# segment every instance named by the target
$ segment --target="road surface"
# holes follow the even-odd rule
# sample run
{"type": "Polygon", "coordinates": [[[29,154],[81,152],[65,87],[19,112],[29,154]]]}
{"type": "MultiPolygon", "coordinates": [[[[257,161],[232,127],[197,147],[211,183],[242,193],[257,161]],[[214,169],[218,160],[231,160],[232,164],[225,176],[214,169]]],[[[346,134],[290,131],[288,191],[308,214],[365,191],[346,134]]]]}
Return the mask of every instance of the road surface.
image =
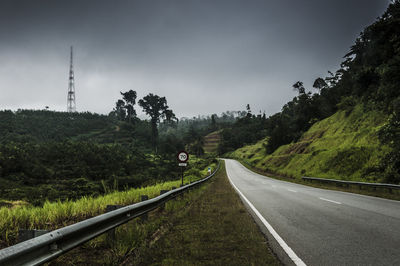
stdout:
{"type": "Polygon", "coordinates": [[[295,257],[300,259],[297,264],[316,265],[400,265],[400,202],[373,197],[343,192],[320,189],[274,179],[257,174],[249,170],[234,160],[225,160],[227,173],[230,180],[249,201],[293,252],[295,257]]]}

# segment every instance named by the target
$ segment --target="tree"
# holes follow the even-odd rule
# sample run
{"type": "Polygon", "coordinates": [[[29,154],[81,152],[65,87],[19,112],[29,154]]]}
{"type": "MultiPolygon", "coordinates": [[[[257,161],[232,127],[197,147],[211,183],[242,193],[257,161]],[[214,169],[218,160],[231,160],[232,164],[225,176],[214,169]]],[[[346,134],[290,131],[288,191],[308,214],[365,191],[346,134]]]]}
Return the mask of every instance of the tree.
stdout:
{"type": "Polygon", "coordinates": [[[115,106],[114,110],[116,114],[118,119],[120,120],[124,120],[126,116],[125,103],[125,102],[121,99],[116,102],[116,108],[115,106]]]}
{"type": "Polygon", "coordinates": [[[129,122],[131,122],[132,118],[135,118],[136,116],[136,112],[133,106],[135,105],[136,101],[137,94],[136,91],[130,90],[129,91],[124,93],[122,92],[120,92],[123,97],[123,99],[125,102],[124,108],[126,109],[127,113],[127,117],[129,122]]]}
{"type": "Polygon", "coordinates": [[[178,120],[175,115],[171,109],[167,109],[167,111],[166,109],[162,115],[165,120],[163,121],[166,122],[168,124],[172,124],[173,122],[177,122],[178,120]]]}
{"type": "Polygon", "coordinates": [[[313,86],[314,88],[319,90],[321,92],[322,89],[328,86],[327,85],[327,84],[324,79],[323,79],[319,77],[320,78],[318,78],[314,81],[313,86]]]}
{"type": "Polygon", "coordinates": [[[217,129],[216,120],[216,114],[213,114],[211,117],[211,128],[212,130],[216,130],[217,129]]]}
{"type": "Polygon", "coordinates": [[[298,81],[292,86],[296,92],[297,90],[299,94],[305,94],[305,89],[303,83],[304,82],[298,81]]]}
{"type": "Polygon", "coordinates": [[[246,107],[247,112],[246,116],[247,118],[251,118],[252,114],[251,113],[251,109],[249,104],[247,104],[246,107]]]}
{"type": "Polygon", "coordinates": [[[160,117],[166,117],[166,113],[172,119],[171,113],[173,114],[171,110],[168,109],[167,101],[165,97],[160,97],[151,93],[150,93],[138,101],[138,103],[143,109],[145,113],[151,117],[152,137],[152,144],[154,149],[157,150],[158,130],[157,126],[160,121],[160,117]]]}

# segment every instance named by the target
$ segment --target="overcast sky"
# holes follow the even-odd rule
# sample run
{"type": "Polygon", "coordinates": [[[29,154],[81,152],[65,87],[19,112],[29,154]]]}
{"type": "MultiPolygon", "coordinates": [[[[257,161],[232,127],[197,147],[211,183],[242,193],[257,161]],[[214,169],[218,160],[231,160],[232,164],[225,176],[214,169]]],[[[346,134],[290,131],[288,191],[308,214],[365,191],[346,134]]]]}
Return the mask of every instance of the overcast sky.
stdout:
{"type": "Polygon", "coordinates": [[[291,86],[300,79],[310,89],[315,78],[327,76],[327,71],[336,71],[343,57],[364,27],[370,24],[386,10],[389,0],[266,0],[262,1],[252,0],[158,0],[79,1],[37,0],[0,0],[0,109],[43,109],[48,105],[51,110],[66,111],[67,100],[70,45],[74,46],[74,66],[77,110],[108,114],[120,97],[119,91],[136,90],[139,99],[151,92],[166,97],[169,105],[178,117],[220,113],[227,110],[244,110],[246,104],[250,104],[254,114],[264,110],[269,115],[278,112],[284,104],[296,95],[291,86]]]}

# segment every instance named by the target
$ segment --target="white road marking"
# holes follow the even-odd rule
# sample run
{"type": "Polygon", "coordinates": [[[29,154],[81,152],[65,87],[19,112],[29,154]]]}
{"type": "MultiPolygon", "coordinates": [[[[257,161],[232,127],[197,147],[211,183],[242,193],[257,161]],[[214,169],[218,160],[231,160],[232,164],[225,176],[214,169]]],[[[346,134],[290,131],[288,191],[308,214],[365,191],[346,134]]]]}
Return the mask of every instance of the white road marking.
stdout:
{"type": "Polygon", "coordinates": [[[287,254],[294,263],[295,265],[300,266],[306,266],[306,265],[285,242],[274,229],[266,220],[261,214],[253,205],[243,194],[236,186],[231,179],[227,173],[227,175],[229,180],[232,185],[238,193],[250,207],[258,217],[271,234],[276,240],[287,254]]]}
{"type": "Polygon", "coordinates": [[[297,191],[296,190],[288,189],[286,190],[297,193],[297,191]]]}
{"type": "Polygon", "coordinates": [[[320,197],[319,199],[333,203],[338,204],[342,204],[342,203],[335,201],[323,198],[320,197]]]}

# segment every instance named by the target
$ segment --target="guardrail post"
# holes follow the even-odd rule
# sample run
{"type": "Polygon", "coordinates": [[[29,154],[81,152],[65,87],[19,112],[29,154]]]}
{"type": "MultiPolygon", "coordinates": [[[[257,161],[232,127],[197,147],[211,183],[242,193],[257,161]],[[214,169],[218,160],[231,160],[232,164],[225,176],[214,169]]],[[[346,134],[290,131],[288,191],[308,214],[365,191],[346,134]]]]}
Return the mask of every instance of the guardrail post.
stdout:
{"type": "MultiPolygon", "coordinates": [[[[147,212],[144,214],[140,216],[142,217],[140,217],[142,222],[147,221],[148,217],[148,213],[147,212]]],[[[141,196],[140,200],[143,201],[145,201],[149,199],[148,195],[141,195],[141,196]]]]}
{"type": "MultiPolygon", "coordinates": [[[[110,246],[114,245],[116,238],[115,227],[107,232],[107,238],[106,242],[110,244],[110,246]]],[[[107,205],[106,208],[106,212],[108,212],[113,211],[122,207],[122,205],[107,205]]]]}
{"type": "MultiPolygon", "coordinates": [[[[165,203],[164,202],[161,206],[160,204],[160,211],[163,211],[165,207],[165,203]]],[[[160,192],[160,196],[161,195],[169,191],[170,190],[161,190],[160,192]]]]}
{"type": "Polygon", "coordinates": [[[19,229],[18,236],[18,242],[23,242],[30,239],[40,236],[49,232],[50,232],[49,230],[45,230],[27,229],[19,229]]]}

